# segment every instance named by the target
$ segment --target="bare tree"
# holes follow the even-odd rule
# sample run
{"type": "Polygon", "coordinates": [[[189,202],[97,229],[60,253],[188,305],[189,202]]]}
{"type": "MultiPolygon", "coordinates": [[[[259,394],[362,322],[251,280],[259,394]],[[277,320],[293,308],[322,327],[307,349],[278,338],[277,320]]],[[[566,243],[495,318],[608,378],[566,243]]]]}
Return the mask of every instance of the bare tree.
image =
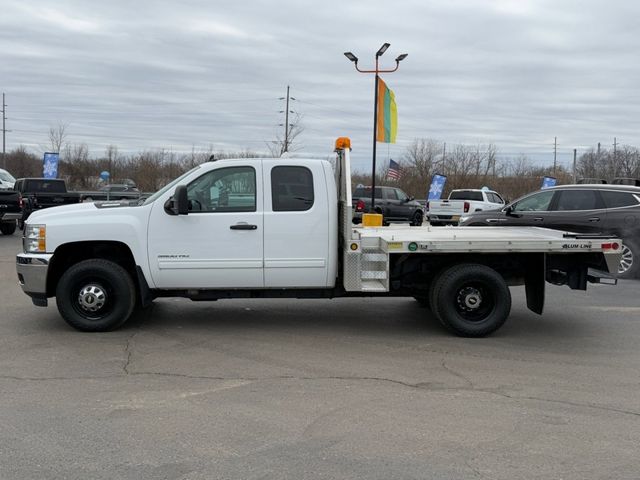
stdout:
{"type": "Polygon", "coordinates": [[[266,144],[271,156],[276,158],[281,156],[285,152],[293,152],[298,151],[303,147],[297,141],[298,137],[304,132],[304,127],[302,123],[302,115],[296,114],[289,126],[288,134],[286,140],[284,135],[280,133],[276,133],[276,139],[266,144]]]}
{"type": "Polygon", "coordinates": [[[51,150],[53,152],[61,153],[64,145],[66,144],[66,140],[68,136],[68,124],[64,122],[60,122],[57,126],[51,126],[49,129],[48,136],[49,142],[48,146],[51,150]]]}

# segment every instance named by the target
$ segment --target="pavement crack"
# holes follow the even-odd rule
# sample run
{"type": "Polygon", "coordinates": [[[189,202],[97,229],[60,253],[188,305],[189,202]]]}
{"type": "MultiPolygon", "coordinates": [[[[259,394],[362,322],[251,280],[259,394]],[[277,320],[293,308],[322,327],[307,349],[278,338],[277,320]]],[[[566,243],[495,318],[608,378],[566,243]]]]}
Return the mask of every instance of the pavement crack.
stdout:
{"type": "Polygon", "coordinates": [[[137,330],[127,338],[124,350],[125,356],[125,361],[122,370],[126,376],[130,374],[129,369],[132,359],[132,345],[134,337],[140,332],[137,330]]]}
{"type": "Polygon", "coordinates": [[[471,389],[475,389],[475,387],[471,379],[459,372],[450,367],[446,364],[444,358],[441,363],[441,365],[445,371],[446,371],[452,375],[464,381],[471,389]]]}

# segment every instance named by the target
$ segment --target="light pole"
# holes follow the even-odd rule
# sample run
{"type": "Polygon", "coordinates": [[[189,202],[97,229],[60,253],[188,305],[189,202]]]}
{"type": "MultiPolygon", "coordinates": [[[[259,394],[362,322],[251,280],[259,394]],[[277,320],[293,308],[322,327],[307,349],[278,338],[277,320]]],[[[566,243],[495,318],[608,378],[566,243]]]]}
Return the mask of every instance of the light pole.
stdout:
{"type": "Polygon", "coordinates": [[[390,45],[389,43],[384,43],[376,53],[375,58],[375,70],[361,70],[358,66],[358,58],[351,52],[345,52],[344,54],[349,60],[353,62],[357,71],[361,73],[375,73],[374,96],[374,110],[373,133],[372,175],[371,212],[374,212],[375,202],[375,191],[376,159],[376,133],[378,118],[377,120],[378,110],[378,89],[379,73],[391,73],[397,71],[399,67],[399,63],[406,58],[408,54],[401,54],[395,59],[396,65],[394,69],[384,70],[379,69],[379,59],[386,51],[390,45]]]}

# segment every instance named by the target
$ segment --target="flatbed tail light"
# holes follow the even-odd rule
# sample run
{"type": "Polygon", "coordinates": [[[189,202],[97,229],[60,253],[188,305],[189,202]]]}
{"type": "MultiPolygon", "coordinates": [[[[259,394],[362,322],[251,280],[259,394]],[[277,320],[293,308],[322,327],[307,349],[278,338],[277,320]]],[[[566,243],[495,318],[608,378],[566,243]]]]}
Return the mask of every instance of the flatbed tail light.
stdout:
{"type": "Polygon", "coordinates": [[[356,212],[360,212],[364,211],[365,207],[365,202],[362,200],[358,200],[356,204],[356,212]]]}
{"type": "Polygon", "coordinates": [[[610,243],[605,243],[601,244],[602,251],[603,250],[617,250],[620,248],[620,244],[617,242],[608,242],[610,243]]]}

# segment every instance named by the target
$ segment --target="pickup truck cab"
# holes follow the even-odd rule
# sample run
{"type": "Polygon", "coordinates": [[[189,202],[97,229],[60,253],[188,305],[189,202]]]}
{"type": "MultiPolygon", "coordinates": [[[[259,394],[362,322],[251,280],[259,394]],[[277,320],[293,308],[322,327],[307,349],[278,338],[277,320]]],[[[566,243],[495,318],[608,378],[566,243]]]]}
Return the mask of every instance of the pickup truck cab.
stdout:
{"type": "Polygon", "coordinates": [[[46,306],[49,297],[55,297],[59,312],[71,326],[84,331],[106,331],[124,324],[137,306],[145,308],[157,297],[185,297],[196,301],[236,298],[329,298],[349,296],[408,296],[428,304],[442,324],[461,336],[484,336],[500,327],[508,317],[511,303],[508,285],[526,283],[529,308],[542,313],[545,280],[579,289],[604,277],[596,271],[615,271],[621,253],[617,238],[602,237],[581,238],[560,232],[534,228],[438,229],[405,225],[382,227],[353,226],[349,139],[338,140],[335,170],[328,161],[284,158],[237,159],[208,162],[192,169],[137,205],[123,202],[83,203],[34,213],[25,225],[23,252],[17,255],[17,275],[24,292],[39,306],[46,306]]]}
{"type": "Polygon", "coordinates": [[[22,205],[22,218],[19,223],[22,223],[35,211],[58,206],[78,203],[80,200],[80,195],[75,192],[68,192],[64,179],[36,178],[21,178],[16,181],[14,187],[17,192],[19,192],[23,200],[22,205]]]}
{"type": "Polygon", "coordinates": [[[487,210],[495,210],[501,208],[506,204],[504,200],[496,191],[477,189],[460,189],[456,190],[452,190],[448,198],[444,200],[432,200],[427,203],[428,218],[431,225],[457,225],[461,216],[465,214],[487,210]]]}

